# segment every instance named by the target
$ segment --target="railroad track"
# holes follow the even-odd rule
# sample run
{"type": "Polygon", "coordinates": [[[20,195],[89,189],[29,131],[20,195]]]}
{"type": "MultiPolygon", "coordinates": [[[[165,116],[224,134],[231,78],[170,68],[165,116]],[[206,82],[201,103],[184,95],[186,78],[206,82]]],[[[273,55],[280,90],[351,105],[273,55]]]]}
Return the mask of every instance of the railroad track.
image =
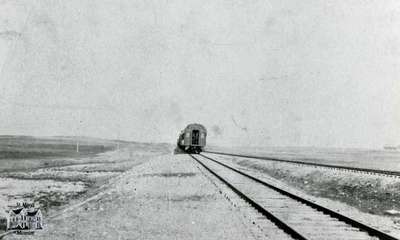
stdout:
{"type": "Polygon", "coordinates": [[[272,184],[250,175],[232,166],[201,154],[199,155],[189,155],[208,171],[222,182],[235,193],[254,208],[266,218],[294,239],[306,240],[317,239],[384,239],[395,240],[396,238],[388,234],[335,211],[310,201],[278,187],[272,184]]]}
{"type": "Polygon", "coordinates": [[[230,156],[247,158],[251,158],[255,159],[272,161],[288,163],[315,167],[335,169],[338,170],[352,172],[356,172],[368,174],[379,175],[394,177],[400,177],[400,172],[398,171],[393,171],[365,168],[351,167],[338,165],[328,164],[315,163],[292,160],[283,159],[267,157],[248,155],[237,154],[221,152],[213,151],[204,151],[205,153],[209,153],[230,156]]]}

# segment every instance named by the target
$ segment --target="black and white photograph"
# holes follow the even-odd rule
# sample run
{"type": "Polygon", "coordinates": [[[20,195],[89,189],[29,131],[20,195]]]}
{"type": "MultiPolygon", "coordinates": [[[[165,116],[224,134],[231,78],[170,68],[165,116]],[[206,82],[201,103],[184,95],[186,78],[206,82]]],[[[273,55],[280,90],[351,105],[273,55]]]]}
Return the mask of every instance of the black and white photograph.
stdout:
{"type": "Polygon", "coordinates": [[[343,1],[248,0],[0,0],[0,240],[172,240],[400,240],[400,1],[354,0],[343,1]]]}

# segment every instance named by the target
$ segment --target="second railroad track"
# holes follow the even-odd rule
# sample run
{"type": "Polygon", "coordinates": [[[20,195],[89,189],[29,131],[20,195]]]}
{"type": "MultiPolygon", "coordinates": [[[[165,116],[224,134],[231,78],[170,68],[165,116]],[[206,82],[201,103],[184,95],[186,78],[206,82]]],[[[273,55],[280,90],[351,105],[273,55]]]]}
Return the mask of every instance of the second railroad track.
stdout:
{"type": "Polygon", "coordinates": [[[228,187],[241,198],[247,202],[261,214],[266,218],[277,226],[294,239],[310,240],[311,239],[363,239],[386,239],[395,240],[396,238],[388,234],[342,214],[301,197],[278,187],[273,184],[250,175],[228,164],[200,154],[201,155],[189,155],[208,171],[228,187]]]}
{"type": "Polygon", "coordinates": [[[343,171],[351,172],[355,172],[373,175],[379,175],[393,177],[400,177],[400,171],[393,171],[378,169],[367,168],[353,167],[340,165],[328,164],[309,162],[295,160],[291,160],[271,157],[259,156],[240,154],[222,152],[212,151],[203,151],[207,153],[230,156],[237,157],[252,159],[264,160],[271,161],[293,164],[308,166],[319,168],[325,168],[338,170],[343,171]]]}

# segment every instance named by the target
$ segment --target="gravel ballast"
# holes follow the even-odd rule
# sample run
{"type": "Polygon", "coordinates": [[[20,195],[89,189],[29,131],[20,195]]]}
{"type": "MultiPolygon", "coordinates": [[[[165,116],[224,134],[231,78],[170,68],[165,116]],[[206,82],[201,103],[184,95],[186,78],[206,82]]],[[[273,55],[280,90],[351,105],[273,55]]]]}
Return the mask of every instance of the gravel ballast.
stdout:
{"type": "Polygon", "coordinates": [[[115,178],[105,190],[83,203],[74,207],[52,219],[46,219],[46,229],[31,236],[12,235],[5,239],[122,239],[255,239],[255,234],[251,227],[241,215],[218,191],[208,178],[203,175],[194,161],[186,155],[164,155],[137,166],[115,178]]]}

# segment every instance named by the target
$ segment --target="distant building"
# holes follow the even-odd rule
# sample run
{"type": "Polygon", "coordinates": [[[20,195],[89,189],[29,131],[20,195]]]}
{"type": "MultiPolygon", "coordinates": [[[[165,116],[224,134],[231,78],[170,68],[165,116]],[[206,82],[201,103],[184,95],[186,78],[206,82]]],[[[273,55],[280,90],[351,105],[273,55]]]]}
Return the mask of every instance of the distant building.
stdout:
{"type": "Polygon", "coordinates": [[[41,209],[39,209],[27,204],[22,204],[24,205],[19,205],[18,204],[16,208],[10,210],[8,219],[7,220],[7,230],[28,230],[33,231],[42,229],[43,226],[42,221],[42,214],[40,210],[41,209]]]}

